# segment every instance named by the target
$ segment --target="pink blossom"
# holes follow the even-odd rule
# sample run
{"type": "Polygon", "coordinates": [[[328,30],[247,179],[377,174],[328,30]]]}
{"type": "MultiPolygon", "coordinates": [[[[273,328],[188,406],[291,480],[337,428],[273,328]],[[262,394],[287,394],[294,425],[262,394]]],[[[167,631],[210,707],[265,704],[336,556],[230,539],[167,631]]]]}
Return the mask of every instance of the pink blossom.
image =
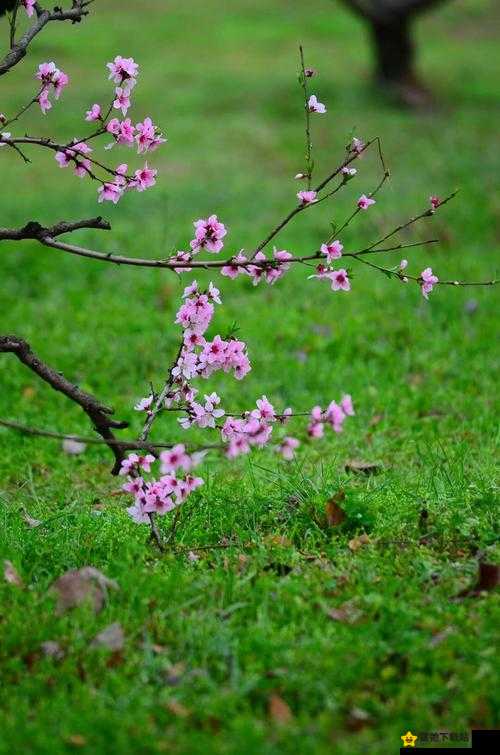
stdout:
{"type": "Polygon", "coordinates": [[[144,121],[136,124],[137,133],[135,137],[139,154],[148,151],[152,151],[166,141],[153,123],[151,118],[147,117],[144,121]]]}
{"type": "Polygon", "coordinates": [[[140,455],[136,453],[130,453],[127,458],[122,461],[119,474],[124,475],[128,474],[133,470],[142,469],[149,474],[151,465],[155,460],[155,458],[152,454],[140,455]]]}
{"type": "Polygon", "coordinates": [[[121,109],[123,116],[125,116],[130,106],[130,91],[121,87],[117,87],[115,93],[116,97],[113,103],[113,107],[116,109],[121,109]]]}
{"type": "Polygon", "coordinates": [[[420,276],[421,284],[421,290],[424,298],[428,299],[428,295],[433,289],[434,284],[437,284],[439,281],[438,276],[434,275],[432,269],[429,267],[422,272],[420,276]]]}
{"type": "Polygon", "coordinates": [[[44,115],[52,108],[52,104],[49,98],[49,87],[44,87],[40,93],[38,100],[41,110],[44,115]]]}
{"type": "Polygon", "coordinates": [[[88,175],[91,164],[90,160],[80,155],[90,154],[93,150],[84,142],[75,143],[71,148],[67,148],[63,151],[59,151],[55,153],[55,158],[61,168],[66,168],[72,161],[75,165],[75,175],[82,177],[88,175]]]}
{"type": "Polygon", "coordinates": [[[150,520],[148,514],[144,508],[144,504],[140,499],[136,499],[135,503],[131,506],[126,509],[128,514],[133,520],[135,522],[139,524],[144,523],[149,524],[150,520]]]}
{"type": "Polygon", "coordinates": [[[152,394],[147,397],[141,399],[135,404],[134,409],[137,411],[145,411],[149,413],[150,408],[152,405],[154,400],[154,396],[152,394]]]}
{"type": "Polygon", "coordinates": [[[290,267],[289,260],[293,260],[293,255],[285,250],[277,250],[274,247],[273,257],[277,264],[269,265],[265,270],[265,277],[267,282],[272,285],[284,275],[286,271],[288,271],[290,267]]]}
{"type": "Polygon", "coordinates": [[[244,251],[242,249],[239,254],[233,257],[230,262],[226,265],[222,267],[221,271],[221,275],[234,279],[239,275],[243,273],[246,274],[247,272],[246,268],[240,266],[241,262],[242,263],[248,262],[246,256],[242,252],[244,251]]]}
{"type": "Polygon", "coordinates": [[[62,71],[59,70],[55,72],[52,80],[55,90],[55,96],[58,100],[64,88],[68,85],[69,81],[69,77],[62,71]]]}
{"type": "Polygon", "coordinates": [[[290,436],[286,436],[288,437],[284,437],[281,443],[278,448],[279,452],[285,460],[292,460],[295,455],[295,450],[300,444],[299,440],[290,436]]]}
{"type": "Polygon", "coordinates": [[[286,407],[283,412],[278,418],[281,424],[286,424],[289,420],[293,413],[291,407],[286,407]]]}
{"type": "Polygon", "coordinates": [[[401,271],[407,268],[408,264],[408,260],[406,259],[402,259],[399,264],[399,268],[401,271]]]}
{"type": "Polygon", "coordinates": [[[220,297],[220,292],[218,288],[216,288],[212,282],[210,282],[207,294],[209,300],[215,302],[216,304],[220,304],[222,303],[220,297]]]}
{"type": "Polygon", "coordinates": [[[264,394],[261,398],[256,401],[257,408],[251,412],[251,416],[256,419],[261,420],[268,422],[273,422],[276,418],[275,412],[274,408],[265,395],[264,394]]]}
{"type": "Polygon", "coordinates": [[[110,72],[109,78],[119,85],[127,81],[126,87],[132,88],[135,84],[138,73],[138,67],[133,58],[124,58],[118,55],[115,58],[113,62],[106,64],[110,72]]]}
{"type": "Polygon", "coordinates": [[[303,206],[317,202],[317,193],[312,190],[304,190],[297,193],[297,197],[303,206]]]}
{"type": "Polygon", "coordinates": [[[188,471],[191,467],[191,460],[188,454],[186,453],[184,444],[178,444],[171,449],[163,452],[160,455],[160,459],[161,465],[160,470],[162,474],[173,472],[180,468],[184,469],[184,471],[188,471]]]}
{"type": "Polygon", "coordinates": [[[203,428],[210,427],[215,429],[216,420],[225,415],[224,409],[218,407],[220,400],[219,396],[215,392],[209,395],[205,395],[205,402],[204,406],[196,403],[193,404],[194,414],[194,422],[198,427],[203,428]]]}
{"type": "Polygon", "coordinates": [[[155,185],[156,181],[157,170],[152,169],[148,167],[148,163],[146,162],[143,168],[135,171],[135,181],[134,183],[137,191],[141,192],[155,185]]]}
{"type": "Polygon", "coordinates": [[[86,116],[85,120],[89,122],[96,121],[101,118],[101,106],[95,103],[87,112],[86,110],[86,116]]]}
{"type": "Polygon", "coordinates": [[[350,394],[344,394],[340,402],[340,405],[344,413],[348,416],[355,416],[355,413],[353,405],[352,398],[350,394]]]}
{"type": "Polygon", "coordinates": [[[347,272],[345,269],[340,269],[332,272],[327,276],[331,279],[331,289],[334,291],[341,290],[346,291],[350,291],[351,287],[347,272]]]}
{"type": "MultiPolygon", "coordinates": [[[[252,278],[252,282],[254,286],[258,285],[258,284],[263,277],[265,278],[265,267],[261,264],[259,265],[249,265],[247,269],[248,275],[252,278]]],[[[263,252],[260,251],[254,256],[253,261],[261,263],[267,259],[263,252]]]]}
{"type": "Polygon", "coordinates": [[[361,139],[354,137],[351,142],[351,151],[352,151],[358,154],[358,155],[362,153],[365,148],[365,144],[361,139]]]}
{"type": "Polygon", "coordinates": [[[357,202],[357,205],[359,209],[363,210],[367,210],[371,205],[375,204],[375,200],[369,197],[368,197],[364,194],[362,194],[359,198],[357,202]]]}
{"type": "Polygon", "coordinates": [[[441,204],[441,199],[437,196],[430,196],[429,200],[431,205],[434,210],[438,208],[441,204]]]}
{"type": "Polygon", "coordinates": [[[194,222],[195,230],[195,238],[191,241],[190,245],[193,251],[197,251],[201,249],[205,249],[210,252],[217,253],[221,251],[223,247],[223,239],[227,233],[225,226],[218,220],[217,215],[213,214],[206,219],[200,219],[194,222]]]}
{"type": "Polygon", "coordinates": [[[115,183],[106,182],[98,188],[98,201],[101,202],[106,201],[110,201],[117,204],[123,193],[123,188],[115,183]]]}
{"type": "Polygon", "coordinates": [[[316,95],[310,95],[308,102],[308,108],[309,112],[313,112],[323,114],[327,112],[324,104],[318,101],[316,95]]]}
{"type": "Polygon", "coordinates": [[[320,406],[316,406],[311,410],[310,421],[307,429],[308,431],[308,435],[313,438],[319,438],[323,437],[324,433],[323,414],[320,406]]]}
{"type": "Polygon", "coordinates": [[[35,9],[36,0],[21,0],[22,4],[25,8],[28,17],[32,17],[34,13],[35,9]]]}
{"type": "Polygon", "coordinates": [[[345,179],[348,179],[353,177],[357,173],[357,169],[352,167],[346,166],[344,166],[341,171],[341,172],[345,179]]]}
{"type": "Polygon", "coordinates": [[[338,259],[342,256],[343,246],[339,240],[334,240],[336,241],[326,243],[321,245],[320,250],[322,253],[326,255],[327,261],[330,264],[334,259],[338,259]]]}
{"type": "Polygon", "coordinates": [[[343,423],[346,417],[346,415],[342,407],[333,400],[329,405],[326,412],[325,416],[326,420],[330,423],[334,431],[338,433],[342,432],[343,427],[343,423]]]}

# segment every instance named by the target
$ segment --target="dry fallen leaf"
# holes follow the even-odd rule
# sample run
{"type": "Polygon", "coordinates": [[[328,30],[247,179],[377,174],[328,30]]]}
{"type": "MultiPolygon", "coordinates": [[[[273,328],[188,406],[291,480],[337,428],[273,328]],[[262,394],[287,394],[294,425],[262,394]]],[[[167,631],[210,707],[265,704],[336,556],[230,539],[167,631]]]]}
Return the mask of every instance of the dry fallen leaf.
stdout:
{"type": "Polygon", "coordinates": [[[265,543],[270,546],[292,547],[292,543],[290,539],[282,535],[276,534],[268,534],[264,539],[265,543]]]}
{"type": "Polygon", "coordinates": [[[62,450],[66,453],[70,455],[79,455],[85,452],[86,448],[86,444],[78,441],[71,438],[65,438],[62,443],[62,450]]]}
{"type": "Polygon", "coordinates": [[[182,704],[176,700],[172,699],[173,700],[168,701],[166,705],[167,709],[176,716],[180,718],[185,718],[191,715],[191,711],[186,707],[182,704]]]}
{"type": "Polygon", "coordinates": [[[283,725],[290,723],[293,719],[293,715],[291,709],[282,697],[277,694],[272,694],[269,699],[268,704],[269,717],[278,724],[283,725]]]}
{"type": "Polygon", "coordinates": [[[11,561],[7,560],[4,560],[4,575],[5,581],[12,585],[22,588],[24,587],[24,583],[11,561]]]}
{"type": "Polygon", "coordinates": [[[186,670],[185,663],[181,662],[172,665],[167,671],[165,681],[170,686],[177,686],[181,681],[185,674],[186,670]]]}
{"type": "Polygon", "coordinates": [[[58,642],[54,641],[46,641],[40,644],[40,648],[43,654],[47,657],[51,657],[57,660],[61,660],[65,656],[64,652],[58,642]]]}
{"type": "Polygon", "coordinates": [[[83,747],[86,745],[87,741],[85,737],[79,734],[74,734],[67,737],[66,742],[70,745],[77,747],[83,747]]]}
{"type": "Polygon", "coordinates": [[[345,520],[346,516],[345,512],[340,505],[341,502],[345,500],[345,494],[343,490],[340,490],[326,502],[325,509],[326,518],[328,525],[332,527],[340,525],[345,520]]]}
{"type": "Polygon", "coordinates": [[[358,608],[357,608],[353,602],[347,601],[337,608],[334,608],[327,611],[328,617],[337,622],[349,624],[353,624],[362,617],[362,611],[358,608]]]}
{"type": "Polygon", "coordinates": [[[475,588],[477,591],[492,590],[500,584],[500,565],[482,562],[479,565],[479,569],[478,582],[475,588]]]}
{"type": "Polygon", "coordinates": [[[57,612],[62,613],[88,600],[92,602],[95,612],[99,612],[105,603],[109,589],[118,590],[118,585],[115,581],[108,578],[94,567],[83,567],[83,568],[69,571],[60,577],[53,583],[52,587],[58,594],[57,612]]]}
{"type": "Polygon", "coordinates": [[[378,463],[370,462],[366,462],[362,460],[358,459],[350,459],[345,464],[345,470],[348,472],[352,472],[360,474],[370,475],[379,473],[382,469],[382,465],[378,463]]]}
{"type": "Polygon", "coordinates": [[[96,635],[90,646],[92,648],[105,648],[115,652],[122,650],[125,642],[125,637],[123,629],[120,623],[116,622],[108,626],[96,635]]]}
{"type": "Polygon", "coordinates": [[[349,541],[348,546],[350,550],[354,552],[364,545],[371,543],[370,539],[366,533],[361,534],[361,535],[354,538],[349,541]]]}
{"type": "Polygon", "coordinates": [[[23,519],[27,525],[31,528],[35,528],[41,525],[42,523],[41,521],[30,516],[27,511],[24,511],[23,515],[23,519]]]}

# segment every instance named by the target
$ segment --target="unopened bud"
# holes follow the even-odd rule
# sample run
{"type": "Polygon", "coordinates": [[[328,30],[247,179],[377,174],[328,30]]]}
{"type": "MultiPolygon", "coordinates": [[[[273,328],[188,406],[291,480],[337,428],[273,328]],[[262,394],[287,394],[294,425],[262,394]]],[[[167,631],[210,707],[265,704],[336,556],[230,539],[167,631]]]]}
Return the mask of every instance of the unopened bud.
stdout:
{"type": "Polygon", "coordinates": [[[307,177],[306,174],[302,173],[298,173],[293,177],[297,180],[301,180],[307,177]]]}
{"type": "Polygon", "coordinates": [[[305,68],[304,73],[307,78],[311,78],[316,75],[316,71],[314,69],[310,68],[305,68]]]}

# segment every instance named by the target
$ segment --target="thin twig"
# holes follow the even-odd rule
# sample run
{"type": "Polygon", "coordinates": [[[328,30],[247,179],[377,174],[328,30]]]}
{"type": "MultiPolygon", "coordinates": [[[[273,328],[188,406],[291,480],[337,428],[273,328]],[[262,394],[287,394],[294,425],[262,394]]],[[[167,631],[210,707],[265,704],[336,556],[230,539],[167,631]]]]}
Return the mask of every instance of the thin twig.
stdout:
{"type": "Polygon", "coordinates": [[[55,390],[62,393],[81,407],[91,420],[95,429],[108,444],[115,458],[115,462],[112,473],[117,475],[123,459],[123,449],[113,441],[117,440],[111,430],[127,428],[129,423],[110,419],[113,409],[104,405],[93,396],[72,383],[61,374],[46,364],[32,351],[30,346],[25,340],[13,335],[0,336],[0,353],[12,353],[24,364],[55,390]]]}

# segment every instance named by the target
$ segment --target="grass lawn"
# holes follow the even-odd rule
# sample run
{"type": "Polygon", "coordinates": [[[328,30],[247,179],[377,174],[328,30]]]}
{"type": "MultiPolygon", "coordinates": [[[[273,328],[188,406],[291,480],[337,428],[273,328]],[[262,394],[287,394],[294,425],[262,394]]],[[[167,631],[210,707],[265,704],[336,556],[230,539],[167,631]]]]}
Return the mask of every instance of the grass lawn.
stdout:
{"type": "MultiPolygon", "coordinates": [[[[182,555],[161,556],[148,542],[148,530],[130,522],[105,449],[90,446],[82,456],[64,455],[57,441],[28,438],[0,428],[0,556],[13,562],[27,589],[0,580],[0,754],[65,753],[376,753],[398,752],[401,734],[498,726],[496,645],[500,615],[496,592],[452,600],[475,580],[479,556],[498,563],[495,472],[498,296],[496,289],[437,288],[426,303],[417,289],[356,266],[351,295],[335,294],[297,269],[272,288],[224,280],[213,332],[225,333],[236,320],[254,368],[243,382],[213,378],[209,386],[223,394],[226,406],[247,408],[264,392],[277,405],[304,409],[350,391],[358,413],[342,434],[302,447],[296,462],[286,465],[266,451],[230,463],[213,457],[201,467],[206,484],[189,500],[177,540],[180,547],[236,541],[235,548],[203,551],[195,564],[182,555]],[[86,605],[59,616],[49,587],[65,570],[92,565],[120,584],[98,615],[86,605]],[[118,653],[88,647],[97,633],[115,621],[123,626],[126,647],[118,653]],[[341,489],[347,521],[334,529],[325,522],[325,501],[341,489]],[[345,472],[350,457],[381,464],[380,473],[367,477],[345,472]],[[60,643],[64,658],[45,657],[39,647],[48,640],[60,643]],[[348,542],[365,532],[371,541],[353,551],[348,542]],[[44,523],[29,529],[23,512],[44,523]]],[[[193,220],[215,211],[229,228],[227,249],[250,248],[291,208],[304,149],[300,92],[296,80],[298,43],[320,73],[314,87],[330,113],[315,121],[315,156],[320,176],[337,163],[351,134],[381,137],[392,176],[374,208],[345,232],[343,245],[356,249],[426,206],[429,194],[461,193],[430,222],[414,227],[403,242],[439,235],[442,244],[408,251],[412,273],[430,265],[444,278],[491,279],[498,264],[500,151],[493,135],[499,118],[497,44],[493,30],[500,17],[492,1],[462,0],[446,6],[420,22],[421,69],[441,103],[431,115],[396,110],[369,86],[369,53],[360,23],[331,0],[266,0],[119,3],[109,0],[79,27],[53,26],[37,39],[26,61],[1,81],[0,111],[14,112],[33,89],[33,71],[38,62],[52,59],[71,75],[72,85],[46,119],[31,111],[18,130],[72,137],[83,125],[79,114],[110,93],[104,64],[118,53],[134,56],[142,68],[132,118],[152,114],[170,140],[151,160],[161,171],[157,188],[141,196],[128,194],[118,206],[97,206],[95,187],[59,170],[52,156],[39,153],[28,167],[7,150],[2,155],[1,226],[13,226],[34,218],[46,224],[104,213],[114,225],[112,234],[84,232],[75,241],[130,255],[164,257],[190,240],[193,220]]],[[[132,407],[151,381],[158,386],[173,357],[179,333],[173,321],[184,283],[165,271],[112,267],[37,246],[3,242],[0,250],[1,332],[24,336],[43,359],[116,408],[117,417],[131,420],[130,437],[141,427],[132,407]]],[[[0,360],[0,417],[54,430],[89,434],[85,415],[6,354],[0,360]]],[[[322,243],[331,220],[342,221],[359,194],[374,187],[380,172],[374,154],[358,164],[359,175],[340,198],[301,215],[280,235],[280,247],[304,255],[322,243]]],[[[182,438],[169,414],[155,424],[154,439],[182,438]]]]}

